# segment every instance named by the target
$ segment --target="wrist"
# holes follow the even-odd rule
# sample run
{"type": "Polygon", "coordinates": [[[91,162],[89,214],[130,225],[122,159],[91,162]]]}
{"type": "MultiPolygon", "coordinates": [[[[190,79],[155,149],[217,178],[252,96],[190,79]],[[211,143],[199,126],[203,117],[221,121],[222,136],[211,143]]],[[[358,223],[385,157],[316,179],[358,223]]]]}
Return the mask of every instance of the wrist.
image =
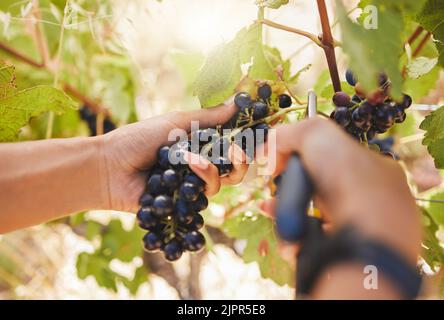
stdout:
{"type": "Polygon", "coordinates": [[[110,210],[111,208],[110,201],[109,176],[109,172],[108,168],[109,164],[106,157],[105,146],[105,139],[101,136],[87,138],[87,142],[88,146],[93,152],[93,157],[91,162],[94,172],[96,191],[94,197],[94,204],[93,208],[97,209],[110,210]]]}

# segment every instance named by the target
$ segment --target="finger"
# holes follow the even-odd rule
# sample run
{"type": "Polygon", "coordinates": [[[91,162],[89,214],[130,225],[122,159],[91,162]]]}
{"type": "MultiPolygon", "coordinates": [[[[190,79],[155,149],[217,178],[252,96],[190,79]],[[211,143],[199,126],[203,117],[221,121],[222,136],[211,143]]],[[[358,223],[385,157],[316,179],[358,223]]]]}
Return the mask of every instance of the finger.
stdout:
{"type": "Polygon", "coordinates": [[[198,176],[206,183],[205,194],[208,196],[212,196],[218,193],[220,189],[221,184],[220,183],[219,173],[217,167],[212,164],[206,159],[197,154],[189,153],[191,152],[185,152],[185,158],[191,170],[198,176]]]}
{"type": "Polygon", "coordinates": [[[285,260],[292,266],[295,267],[296,261],[296,259],[299,253],[300,249],[300,245],[296,244],[291,244],[287,242],[282,241],[278,241],[278,245],[277,247],[279,255],[285,260]]]}
{"type": "Polygon", "coordinates": [[[234,144],[228,150],[229,159],[233,165],[233,170],[228,176],[220,178],[222,185],[235,185],[241,183],[243,178],[248,170],[247,158],[245,153],[240,147],[234,144]]]}
{"type": "Polygon", "coordinates": [[[276,200],[275,198],[271,198],[273,199],[264,200],[259,203],[259,208],[260,208],[262,212],[261,213],[266,216],[270,218],[274,218],[275,214],[275,210],[276,200]]]}

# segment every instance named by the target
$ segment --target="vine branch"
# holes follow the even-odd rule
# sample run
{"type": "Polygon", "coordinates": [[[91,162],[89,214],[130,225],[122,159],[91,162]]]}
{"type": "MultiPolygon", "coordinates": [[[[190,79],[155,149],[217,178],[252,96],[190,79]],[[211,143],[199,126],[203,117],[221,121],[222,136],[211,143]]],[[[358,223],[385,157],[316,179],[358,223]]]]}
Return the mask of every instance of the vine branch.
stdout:
{"type": "Polygon", "coordinates": [[[277,29],[300,35],[305,37],[309,39],[319,46],[323,48],[323,45],[318,36],[309,32],[284,25],[265,19],[263,19],[256,21],[258,22],[271,27],[277,29]]]}
{"type": "Polygon", "coordinates": [[[45,64],[42,62],[37,62],[30,58],[29,58],[16,50],[0,42],[0,50],[1,50],[12,56],[18,60],[23,62],[29,65],[39,69],[43,69],[46,68],[45,64]]]}
{"type": "Polygon", "coordinates": [[[412,55],[413,57],[417,57],[420,53],[427,43],[429,39],[430,39],[432,34],[429,32],[427,32],[420,42],[415,50],[412,55]]]}
{"type": "Polygon", "coordinates": [[[335,50],[335,41],[332,34],[328,14],[327,9],[325,4],[325,0],[317,0],[317,4],[322,28],[322,35],[321,40],[327,61],[331,78],[335,92],[341,91],[341,84],[339,76],[336,57],[335,50]]]}
{"type": "Polygon", "coordinates": [[[411,45],[419,36],[423,31],[424,30],[422,26],[418,26],[412,34],[411,34],[406,43],[407,44],[411,45]]]}

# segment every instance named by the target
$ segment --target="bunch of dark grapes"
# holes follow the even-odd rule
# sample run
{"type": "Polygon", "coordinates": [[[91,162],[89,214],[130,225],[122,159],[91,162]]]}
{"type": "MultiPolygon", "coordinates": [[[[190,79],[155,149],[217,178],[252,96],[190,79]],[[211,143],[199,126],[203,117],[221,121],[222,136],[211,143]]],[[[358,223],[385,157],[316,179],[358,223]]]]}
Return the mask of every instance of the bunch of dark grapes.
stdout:
{"type": "MultiPolygon", "coordinates": [[[[205,194],[205,182],[194,173],[190,169],[184,160],[185,152],[198,153],[210,160],[218,169],[220,176],[225,176],[231,173],[233,166],[228,157],[228,150],[231,144],[239,142],[245,148],[243,141],[237,141],[236,136],[224,135],[223,129],[232,129],[251,125],[256,141],[256,134],[261,128],[265,140],[269,128],[264,119],[270,114],[271,106],[272,89],[267,83],[258,87],[257,97],[254,101],[248,93],[242,92],[237,94],[234,101],[238,111],[229,122],[217,129],[203,129],[191,133],[191,139],[187,141],[180,141],[170,147],[166,145],[159,150],[156,164],[149,173],[145,191],[140,198],[139,202],[141,207],[137,214],[138,223],[141,228],[148,231],[143,239],[145,249],[150,252],[162,250],[167,261],[177,261],[185,251],[196,252],[202,249],[205,245],[205,238],[199,230],[204,226],[204,220],[200,213],[208,207],[208,200],[205,194]]],[[[291,98],[285,94],[278,97],[279,107],[288,108],[292,103],[291,98]]]]}
{"type": "Polygon", "coordinates": [[[367,141],[372,139],[378,134],[387,132],[394,124],[406,121],[406,114],[405,110],[411,106],[412,98],[404,93],[402,101],[394,101],[390,96],[390,89],[391,85],[389,79],[385,74],[381,74],[379,78],[379,88],[370,94],[366,94],[352,72],[349,69],[346,73],[346,79],[349,84],[354,86],[356,94],[351,97],[346,93],[342,92],[337,92],[333,97],[333,101],[335,109],[330,116],[349,133],[360,141],[367,141]]]}
{"type": "MultiPolygon", "coordinates": [[[[83,106],[79,111],[80,116],[82,120],[83,120],[87,123],[88,127],[90,130],[90,135],[92,136],[96,136],[97,134],[97,116],[89,107],[85,106],[83,106]]],[[[103,127],[103,132],[104,134],[116,129],[116,125],[113,122],[109,117],[104,118],[103,127]]]]}

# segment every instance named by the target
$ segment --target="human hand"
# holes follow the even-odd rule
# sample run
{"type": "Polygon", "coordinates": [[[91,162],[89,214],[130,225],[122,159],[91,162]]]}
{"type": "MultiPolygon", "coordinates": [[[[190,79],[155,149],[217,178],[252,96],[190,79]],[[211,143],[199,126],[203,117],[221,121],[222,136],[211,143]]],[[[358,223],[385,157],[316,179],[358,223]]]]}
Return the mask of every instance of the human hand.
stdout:
{"type": "MultiPolygon", "coordinates": [[[[411,194],[403,171],[399,165],[394,161],[362,147],[332,122],[318,118],[303,121],[295,125],[286,125],[276,128],[276,153],[267,156],[275,157],[276,167],[273,171],[273,175],[278,175],[283,171],[290,156],[295,152],[299,155],[315,186],[315,204],[322,212],[324,220],[334,229],[338,228],[346,224],[350,224],[354,226],[365,235],[383,242],[397,250],[410,262],[415,265],[421,242],[420,218],[414,199],[411,194]]],[[[264,211],[272,215],[274,210],[275,200],[265,202],[262,206],[264,211]]],[[[295,252],[287,247],[284,252],[295,252]]],[[[268,154],[260,152],[257,154],[268,154]]]]}
{"type": "MultiPolygon", "coordinates": [[[[192,121],[198,121],[200,128],[215,127],[228,121],[236,111],[236,107],[232,105],[188,112],[173,112],[165,115],[152,118],[122,127],[103,136],[99,137],[100,155],[103,168],[103,188],[107,191],[106,202],[102,206],[107,209],[133,212],[138,210],[138,200],[144,190],[147,177],[147,171],[156,163],[158,150],[162,146],[171,144],[175,141],[168,141],[168,136],[171,130],[180,129],[190,132],[192,121]]],[[[221,184],[234,183],[239,183],[247,169],[247,165],[232,158],[240,152],[233,152],[233,147],[229,151],[230,159],[233,164],[233,171],[229,176],[219,179],[218,169],[207,160],[200,157],[189,162],[190,168],[206,182],[206,195],[211,196],[218,192],[221,184]]],[[[189,154],[188,160],[198,156],[189,154]]]]}

